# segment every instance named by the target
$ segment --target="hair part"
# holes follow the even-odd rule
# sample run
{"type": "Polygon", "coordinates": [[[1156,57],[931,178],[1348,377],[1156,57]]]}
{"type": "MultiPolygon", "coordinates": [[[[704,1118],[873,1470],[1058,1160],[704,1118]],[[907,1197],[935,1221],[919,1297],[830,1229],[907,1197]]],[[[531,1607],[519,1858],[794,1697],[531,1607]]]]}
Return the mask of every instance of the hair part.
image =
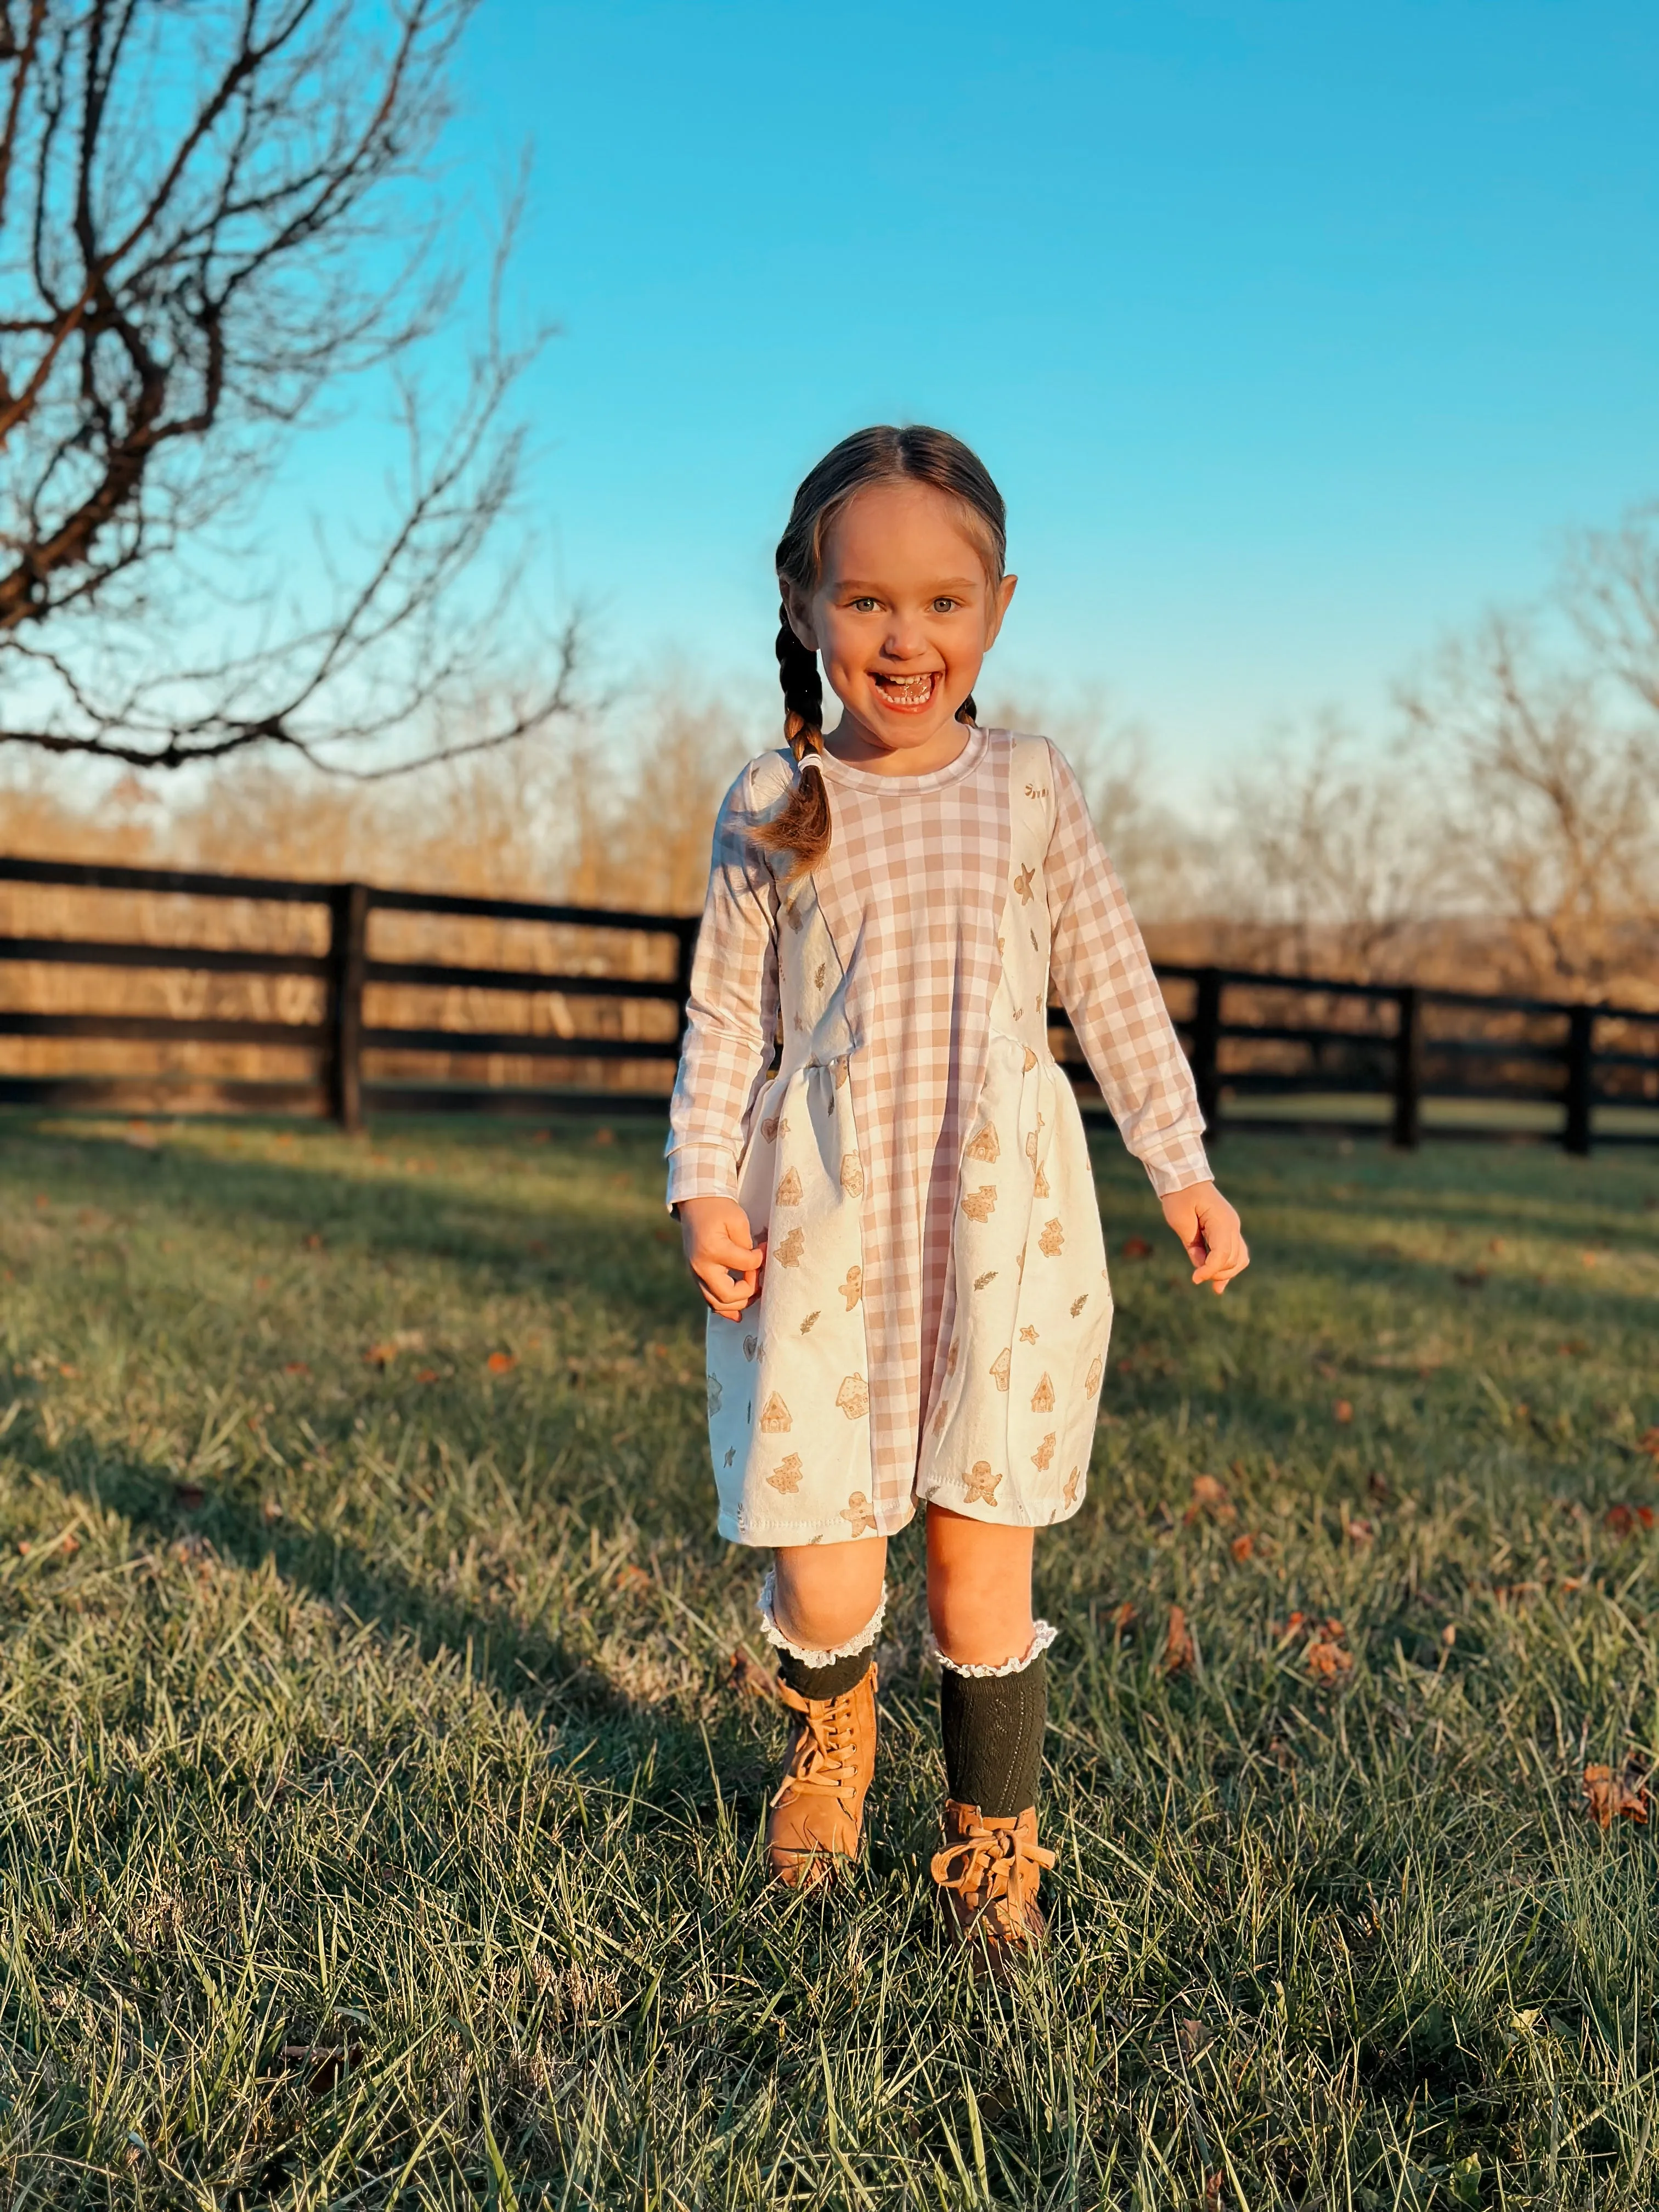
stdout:
{"type": "MultiPolygon", "coordinates": [[[[775,649],[785,710],[785,735],[798,768],[794,785],[780,814],[754,834],[763,848],[793,854],[788,880],[818,866],[830,848],[831,823],[828,790],[823,770],[823,689],[817,653],[799,641],[788,618],[787,592],[809,599],[822,583],[824,546],[836,518],[857,492],[876,483],[917,482],[943,493],[957,505],[994,588],[1004,580],[1006,554],[1006,505],[988,472],[970,447],[947,432],[921,425],[879,425],[858,431],[840,442],[801,481],[775,555],[776,574],[785,592],[775,649]]],[[[977,714],[971,695],[957,711],[957,720],[972,725],[977,714]]]]}

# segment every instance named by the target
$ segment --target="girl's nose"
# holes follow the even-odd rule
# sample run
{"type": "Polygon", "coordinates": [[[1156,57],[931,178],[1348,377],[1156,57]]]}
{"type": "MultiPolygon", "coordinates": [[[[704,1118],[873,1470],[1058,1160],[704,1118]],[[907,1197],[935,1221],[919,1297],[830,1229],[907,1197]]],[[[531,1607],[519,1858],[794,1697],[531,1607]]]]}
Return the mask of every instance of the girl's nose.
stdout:
{"type": "Polygon", "coordinates": [[[923,626],[918,618],[897,618],[884,642],[883,657],[902,661],[915,659],[927,650],[927,641],[923,626]]]}

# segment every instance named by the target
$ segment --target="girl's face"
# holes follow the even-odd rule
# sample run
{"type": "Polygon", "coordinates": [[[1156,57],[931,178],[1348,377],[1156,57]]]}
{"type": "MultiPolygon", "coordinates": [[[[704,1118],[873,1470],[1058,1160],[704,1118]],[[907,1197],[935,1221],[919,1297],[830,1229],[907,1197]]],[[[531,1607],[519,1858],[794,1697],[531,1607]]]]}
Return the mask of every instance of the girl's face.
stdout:
{"type": "Polygon", "coordinates": [[[1018,580],[1011,574],[993,586],[957,502],[927,484],[901,482],[868,486],[851,497],[827,533],[823,582],[808,599],[785,587],[790,622],[803,643],[821,653],[826,679],[846,712],[831,744],[837,757],[866,766],[921,774],[957,758],[967,735],[953,718],[975,686],[985,655],[996,637],[1018,580]]]}

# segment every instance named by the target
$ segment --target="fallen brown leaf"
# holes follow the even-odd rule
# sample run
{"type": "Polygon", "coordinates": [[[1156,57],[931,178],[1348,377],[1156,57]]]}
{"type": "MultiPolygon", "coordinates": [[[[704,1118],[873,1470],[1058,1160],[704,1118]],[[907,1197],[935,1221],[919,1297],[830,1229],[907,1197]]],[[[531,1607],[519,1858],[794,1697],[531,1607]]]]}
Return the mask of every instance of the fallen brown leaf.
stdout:
{"type": "Polygon", "coordinates": [[[1136,1607],[1131,1603],[1123,1601],[1115,1608],[1112,1616],[1112,1626],[1115,1641],[1120,1641],[1134,1629],[1138,1618],[1136,1607]]]}
{"type": "Polygon", "coordinates": [[[1250,1558],[1255,1547],[1255,1538],[1253,1534],[1245,1533],[1233,1539],[1231,1547],[1231,1555],[1235,1561],[1242,1564],[1250,1558]]]}
{"type": "Polygon", "coordinates": [[[1620,1538],[1629,1538],[1638,1526],[1644,1529],[1651,1529],[1655,1524],[1655,1510],[1650,1506],[1617,1503],[1608,1509],[1605,1516],[1606,1526],[1620,1538]]]}
{"type": "Polygon", "coordinates": [[[652,1587],[652,1577],[636,1563],[626,1563],[618,1571],[616,1579],[617,1589],[627,1590],[647,1589],[652,1587]]]}
{"type": "Polygon", "coordinates": [[[1333,1409],[1334,1418],[1339,1425],[1351,1424],[1353,1419],[1353,1407],[1352,1402],[1345,1398],[1340,1398],[1335,1402],[1333,1409]]]}
{"type": "Polygon", "coordinates": [[[1237,1510],[1224,1485],[1213,1475],[1202,1474],[1194,1477],[1191,1486],[1192,1502],[1183,1517],[1189,1524],[1203,1516],[1224,1523],[1237,1520],[1237,1510]]]}
{"type": "Polygon", "coordinates": [[[1196,1663],[1197,1650],[1182,1607],[1172,1604],[1170,1609],[1165,1644],[1162,1662],[1163,1671],[1169,1675],[1191,1668],[1196,1663]]]}
{"type": "Polygon", "coordinates": [[[1627,1762],[1623,1772],[1616,1777],[1607,1764],[1588,1764],[1583,1771],[1583,1787],[1588,1816],[1604,1830],[1609,1830],[1615,1818],[1628,1819],[1638,1824],[1647,1823],[1650,1795],[1649,1779],[1633,1762],[1627,1762]]]}
{"type": "Polygon", "coordinates": [[[1334,1641],[1322,1637],[1316,1637],[1306,1645],[1304,1656],[1310,1672],[1318,1679],[1329,1681],[1351,1670],[1354,1663],[1352,1655],[1334,1641]]]}
{"type": "Polygon", "coordinates": [[[778,1684],[773,1674],[739,1648],[732,1654],[726,1687],[736,1694],[774,1700],[778,1696],[778,1684]]]}

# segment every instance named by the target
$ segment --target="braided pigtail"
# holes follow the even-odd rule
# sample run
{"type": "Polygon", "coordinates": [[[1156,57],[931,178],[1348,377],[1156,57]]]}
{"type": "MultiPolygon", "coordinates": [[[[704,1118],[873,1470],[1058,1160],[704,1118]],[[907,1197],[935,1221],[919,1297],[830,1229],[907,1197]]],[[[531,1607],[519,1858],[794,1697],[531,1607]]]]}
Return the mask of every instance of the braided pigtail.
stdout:
{"type": "Polygon", "coordinates": [[[766,849],[793,854],[791,878],[815,868],[830,849],[831,826],[828,794],[822,768],[823,691],[816,653],[799,642],[782,607],[775,650],[785,708],[785,734],[797,764],[797,781],[784,807],[775,818],[756,831],[756,841],[766,849]]]}
{"type": "Polygon", "coordinates": [[[959,723],[969,726],[975,726],[977,720],[977,708],[971,692],[957,711],[955,718],[959,723]]]}

